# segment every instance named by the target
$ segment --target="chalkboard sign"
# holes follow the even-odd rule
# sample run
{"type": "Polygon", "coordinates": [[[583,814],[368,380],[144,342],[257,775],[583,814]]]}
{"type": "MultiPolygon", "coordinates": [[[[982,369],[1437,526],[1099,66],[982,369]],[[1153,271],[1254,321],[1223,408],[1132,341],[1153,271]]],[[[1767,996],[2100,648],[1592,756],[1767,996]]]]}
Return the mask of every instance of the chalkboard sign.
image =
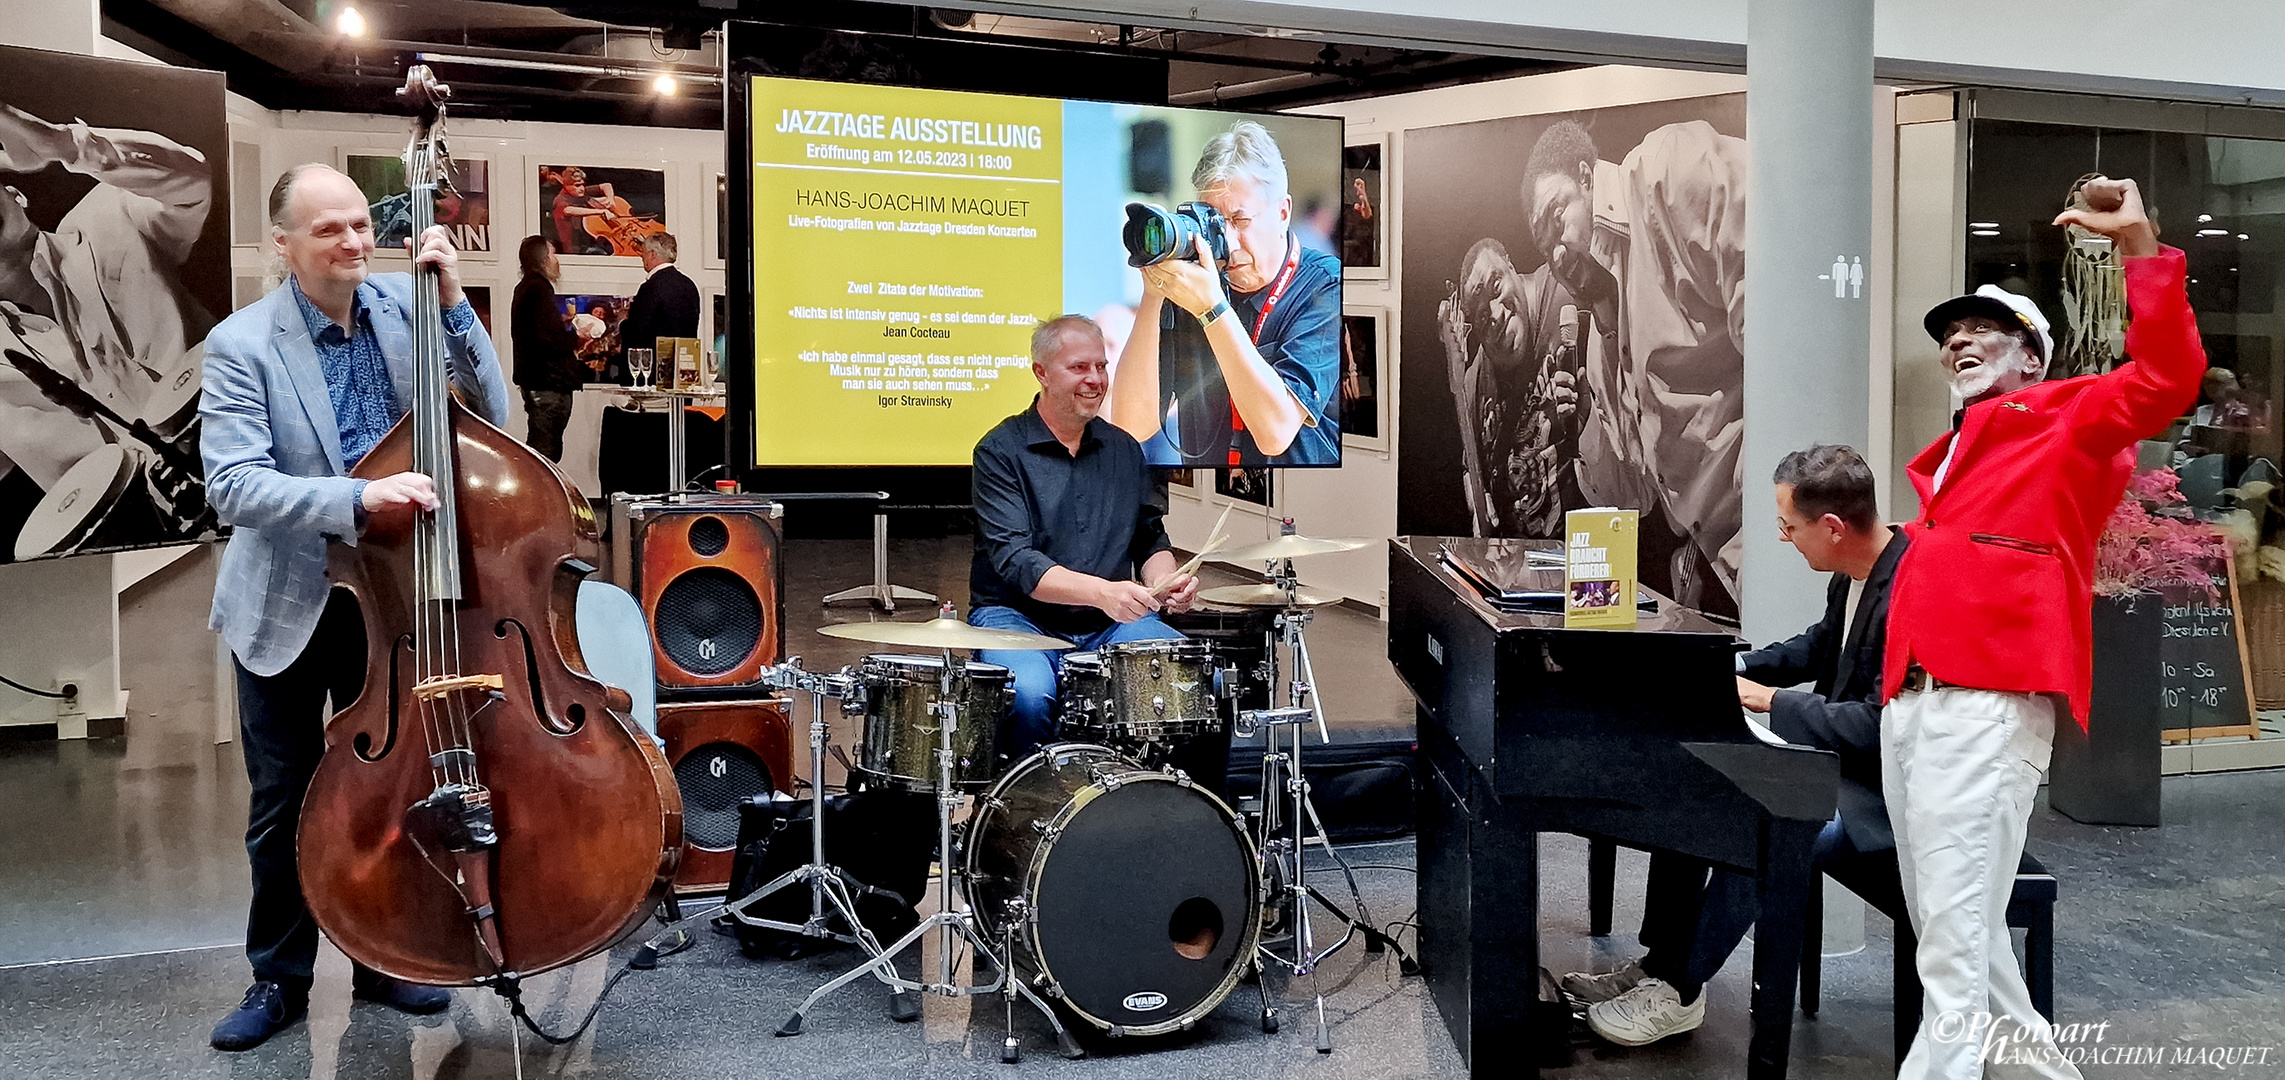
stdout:
{"type": "Polygon", "coordinates": [[[2160,727],[2179,738],[2181,729],[2240,727],[2252,723],[2240,638],[2241,624],[2232,606],[2232,590],[2226,576],[2215,577],[2216,597],[2183,585],[2162,588],[2163,616],[2160,643],[2160,727]]]}

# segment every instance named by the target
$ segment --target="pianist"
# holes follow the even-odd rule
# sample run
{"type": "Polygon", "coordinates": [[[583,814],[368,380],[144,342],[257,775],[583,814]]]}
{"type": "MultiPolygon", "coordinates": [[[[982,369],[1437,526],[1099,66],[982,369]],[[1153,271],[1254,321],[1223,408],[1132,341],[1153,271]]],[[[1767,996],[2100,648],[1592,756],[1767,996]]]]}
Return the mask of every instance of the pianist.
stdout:
{"type": "MultiPolygon", "coordinates": [[[[1904,533],[1878,521],[1873,476],[1863,459],[1849,447],[1820,445],[1785,456],[1774,475],[1778,533],[1817,571],[1832,573],[1824,617],[1799,636],[1741,656],[1737,684],[1742,706],[1769,715],[1769,726],[1788,742],[1833,751],[1840,759],[1839,811],[1818,837],[1812,852],[1813,865],[1895,919],[1904,912],[1894,845],[1880,788],[1878,695],[1889,582],[1908,542],[1904,533]],[[1772,689],[1810,683],[1810,690],[1772,689]]],[[[1726,962],[1758,915],[1756,879],[1684,856],[1661,853],[1652,855],[1641,939],[1648,953],[1608,974],[1571,973],[1561,980],[1565,991],[1588,1003],[1588,1024],[1599,1036],[1620,1045],[1639,1046],[1695,1029],[1705,1017],[1703,986],[1726,962]]]]}
{"type": "MultiPolygon", "coordinates": [[[[1140,447],[1134,438],[1097,416],[1108,384],[1107,347],[1099,326],[1082,315],[1065,315],[1043,322],[1032,335],[1033,372],[1042,387],[1031,408],[1004,420],[980,441],[973,454],[973,501],[977,522],[969,620],[973,625],[1061,637],[1089,650],[1115,642],[1183,637],[1157,617],[1159,610],[1186,611],[1195,600],[1197,578],[1169,579],[1177,568],[1140,447]]],[[[997,745],[1016,760],[1051,738],[1060,656],[1048,652],[987,650],[978,659],[1011,669],[1014,709],[997,745]]]]}
{"type": "Polygon", "coordinates": [[[1883,784],[1918,946],[1916,963],[1925,995],[1923,1022],[1898,1074],[1906,1080],[1972,1080],[1984,1072],[1980,1040],[1945,1039],[1942,1016],[2009,1042],[2015,1075],[2077,1078],[2030,1002],[2003,919],[2034,796],[2058,723],[2084,724],[2091,690],[2091,577],[2094,547],[2129,478],[2136,443],[2166,428],[2195,398],[2205,366],[2197,322],[2186,298],[2184,252],[2160,246],[2133,181],[2095,177],[2079,190],[2088,209],[2066,210],[2054,223],[2104,235],[2121,258],[2130,313],[2125,352],[2134,359],[2106,374],[2043,382],[2052,347],[2046,321],[2029,300],[1990,286],[1936,306],[1924,320],[1962,407],[1954,428],[1922,451],[1907,467],[1923,508],[1894,581],[1884,665],[1883,784]]]}

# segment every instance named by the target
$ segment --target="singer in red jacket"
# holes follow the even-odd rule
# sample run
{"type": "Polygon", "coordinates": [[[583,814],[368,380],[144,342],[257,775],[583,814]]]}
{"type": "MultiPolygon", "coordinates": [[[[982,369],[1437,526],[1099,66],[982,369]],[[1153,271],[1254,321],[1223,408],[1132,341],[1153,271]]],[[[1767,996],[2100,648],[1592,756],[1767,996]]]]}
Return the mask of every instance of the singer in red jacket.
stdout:
{"type": "Polygon", "coordinates": [[[1926,994],[1923,1021],[1899,1077],[1969,1080],[1985,1072],[1988,1040],[1998,1036],[2006,1059],[1988,1062],[1995,1075],[2077,1078],[2030,1002],[2003,921],[2035,791],[2051,755],[2056,712],[2084,725],[2091,683],[2091,585],[2095,543],[2128,481],[2135,442],[2155,435],[2193,402],[2206,364],[2185,289],[2185,255],[2159,245],[2133,181],[2096,178],[2082,188],[2088,208],[2067,211],[2055,221],[2109,237],[2123,261],[2132,321],[2125,341],[2130,360],[2108,374],[2042,382],[2053,347],[2046,320],[2029,300],[1992,286],[1936,306],[1925,319],[1962,408],[1956,428],[1917,455],[1908,470],[1923,508],[1892,586],[1884,670],[1883,779],[1908,910],[1919,939],[1916,963],[1926,994]]]}

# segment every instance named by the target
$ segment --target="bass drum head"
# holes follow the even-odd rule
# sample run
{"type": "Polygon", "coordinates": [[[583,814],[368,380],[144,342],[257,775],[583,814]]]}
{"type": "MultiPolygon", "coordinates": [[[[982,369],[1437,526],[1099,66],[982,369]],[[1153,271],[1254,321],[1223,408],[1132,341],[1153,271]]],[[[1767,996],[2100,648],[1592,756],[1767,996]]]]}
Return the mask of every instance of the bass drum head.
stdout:
{"type": "Polygon", "coordinates": [[[1212,1011],[1233,991],[1249,964],[1259,938],[1258,868],[1253,848],[1236,816],[1210,793],[1178,782],[1169,774],[1135,768],[1117,775],[1115,784],[1093,783],[1079,790],[1058,816],[1059,829],[1034,851],[1027,886],[1034,919],[1028,931],[1034,957],[1072,1011],[1100,1028],[1135,1036],[1182,1030],[1212,1011]]]}

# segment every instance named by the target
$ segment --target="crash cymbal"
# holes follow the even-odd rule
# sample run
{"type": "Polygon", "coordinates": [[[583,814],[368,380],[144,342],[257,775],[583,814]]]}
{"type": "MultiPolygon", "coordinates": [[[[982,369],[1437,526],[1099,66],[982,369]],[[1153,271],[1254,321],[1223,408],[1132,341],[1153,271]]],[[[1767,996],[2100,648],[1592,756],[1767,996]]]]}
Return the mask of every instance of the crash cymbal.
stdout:
{"type": "Polygon", "coordinates": [[[1293,558],[1330,553],[1357,550],[1371,546],[1377,541],[1365,538],[1318,539],[1292,534],[1248,546],[1215,553],[1210,557],[1217,561],[1232,563],[1242,563],[1293,558]]]}
{"type": "Polygon", "coordinates": [[[1313,593],[1303,590],[1289,597],[1285,590],[1271,583],[1225,586],[1202,590],[1197,598],[1204,602],[1228,606],[1249,607],[1313,607],[1338,603],[1340,598],[1313,593]]]}
{"type": "Polygon", "coordinates": [[[1046,650],[1064,650],[1074,648],[1072,643],[1056,637],[973,626],[956,619],[942,617],[924,622],[871,622],[836,624],[819,628],[819,633],[839,638],[929,650],[955,649],[1046,650]]]}

